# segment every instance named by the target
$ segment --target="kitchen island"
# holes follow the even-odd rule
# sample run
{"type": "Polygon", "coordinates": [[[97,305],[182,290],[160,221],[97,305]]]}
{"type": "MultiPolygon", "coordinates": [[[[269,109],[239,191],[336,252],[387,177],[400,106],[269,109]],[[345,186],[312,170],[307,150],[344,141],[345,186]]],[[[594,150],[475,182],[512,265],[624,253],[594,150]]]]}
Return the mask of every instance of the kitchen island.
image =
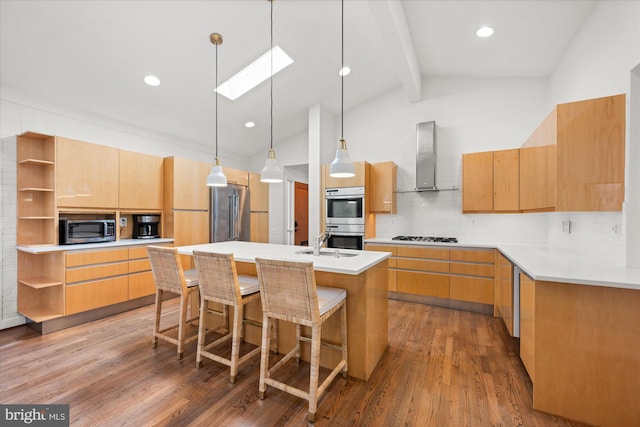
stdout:
{"type": "MultiPolygon", "coordinates": [[[[178,247],[179,254],[192,255],[194,250],[234,254],[238,274],[256,275],[255,258],[267,258],[291,261],[313,261],[317,285],[340,288],[347,290],[348,375],[365,380],[369,378],[388,345],[388,259],[391,253],[365,251],[343,250],[328,249],[323,248],[319,257],[303,251],[310,251],[310,247],[232,241],[225,242],[178,247]]],[[[288,322],[280,321],[279,328],[278,349],[280,353],[285,353],[292,348],[295,342],[294,326],[288,322]]],[[[323,326],[322,335],[324,341],[339,343],[340,339],[339,316],[333,316],[323,326]]],[[[322,348],[321,353],[321,365],[326,367],[335,366],[340,356],[337,352],[322,348]]],[[[247,318],[262,321],[260,302],[249,304],[246,311],[247,318]]],[[[261,341],[260,328],[247,328],[245,337],[247,341],[258,345],[261,341]]],[[[308,345],[303,343],[302,350],[302,359],[308,361],[310,349],[308,345]]]]}

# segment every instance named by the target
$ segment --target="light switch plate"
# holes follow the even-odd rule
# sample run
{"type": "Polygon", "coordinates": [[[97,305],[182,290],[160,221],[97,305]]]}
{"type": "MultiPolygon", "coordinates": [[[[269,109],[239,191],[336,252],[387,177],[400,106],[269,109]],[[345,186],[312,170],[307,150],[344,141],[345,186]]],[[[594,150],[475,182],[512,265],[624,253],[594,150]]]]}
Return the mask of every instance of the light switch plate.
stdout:
{"type": "Polygon", "coordinates": [[[562,229],[563,233],[570,234],[571,232],[571,222],[570,220],[566,220],[562,222],[562,229]]]}
{"type": "Polygon", "coordinates": [[[127,218],[125,217],[121,217],[120,220],[120,227],[126,227],[127,225],[127,218]]]}

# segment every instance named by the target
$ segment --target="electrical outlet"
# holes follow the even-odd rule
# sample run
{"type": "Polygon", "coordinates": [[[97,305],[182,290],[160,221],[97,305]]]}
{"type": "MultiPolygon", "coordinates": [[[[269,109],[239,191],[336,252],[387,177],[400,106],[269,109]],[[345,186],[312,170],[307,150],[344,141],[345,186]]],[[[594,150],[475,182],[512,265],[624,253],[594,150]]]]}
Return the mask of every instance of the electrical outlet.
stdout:
{"type": "Polygon", "coordinates": [[[126,227],[127,225],[127,218],[125,217],[121,217],[120,220],[120,227],[126,227]]]}
{"type": "Polygon", "coordinates": [[[615,235],[620,235],[621,233],[621,224],[619,223],[614,223],[611,227],[611,229],[615,235]]]}
{"type": "Polygon", "coordinates": [[[570,220],[566,220],[562,222],[562,232],[568,234],[572,233],[571,232],[571,222],[570,220]]]}

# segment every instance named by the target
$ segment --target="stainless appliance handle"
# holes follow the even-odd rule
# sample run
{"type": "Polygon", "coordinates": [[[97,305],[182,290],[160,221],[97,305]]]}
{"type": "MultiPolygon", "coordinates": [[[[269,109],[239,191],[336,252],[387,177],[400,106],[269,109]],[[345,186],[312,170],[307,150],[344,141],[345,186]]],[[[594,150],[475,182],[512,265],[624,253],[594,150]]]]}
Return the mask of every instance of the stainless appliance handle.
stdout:
{"type": "Polygon", "coordinates": [[[236,192],[233,196],[234,204],[234,208],[233,229],[234,233],[233,240],[239,240],[240,238],[240,233],[239,226],[240,228],[239,219],[239,196],[236,192]]]}
{"type": "Polygon", "coordinates": [[[234,240],[234,224],[235,220],[234,215],[235,210],[234,209],[234,199],[233,195],[230,195],[229,198],[229,227],[228,232],[229,240],[234,240]]]}

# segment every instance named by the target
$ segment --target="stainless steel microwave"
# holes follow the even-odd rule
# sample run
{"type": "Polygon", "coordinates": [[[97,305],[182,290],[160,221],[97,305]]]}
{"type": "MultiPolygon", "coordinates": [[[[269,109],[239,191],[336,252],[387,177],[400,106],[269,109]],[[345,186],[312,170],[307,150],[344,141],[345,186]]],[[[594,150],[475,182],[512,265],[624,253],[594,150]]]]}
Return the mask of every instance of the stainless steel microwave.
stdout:
{"type": "Polygon", "coordinates": [[[116,233],[115,220],[111,219],[103,220],[74,220],[65,218],[59,220],[59,244],[63,245],[70,244],[95,243],[101,242],[116,241],[116,233]]]}

